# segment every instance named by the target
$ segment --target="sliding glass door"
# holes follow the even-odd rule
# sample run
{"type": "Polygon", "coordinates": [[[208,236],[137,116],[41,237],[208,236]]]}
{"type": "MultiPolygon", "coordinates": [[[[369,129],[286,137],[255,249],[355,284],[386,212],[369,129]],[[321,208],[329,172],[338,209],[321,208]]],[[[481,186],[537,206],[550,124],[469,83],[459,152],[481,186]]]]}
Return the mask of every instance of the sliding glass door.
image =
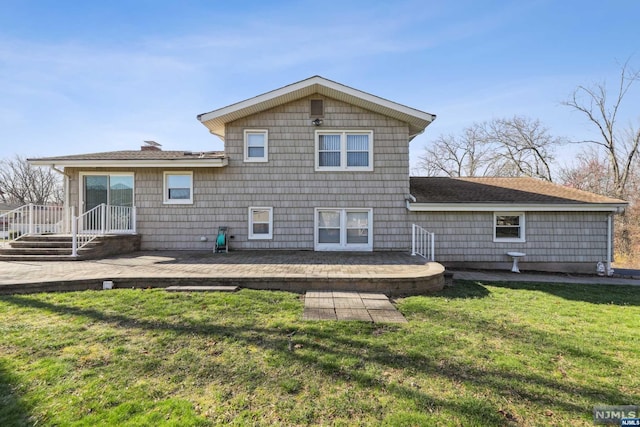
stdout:
{"type": "Polygon", "coordinates": [[[81,174],[83,187],[81,192],[82,196],[81,205],[82,213],[88,212],[102,204],[106,205],[108,208],[104,215],[98,213],[85,217],[83,226],[85,230],[100,230],[107,229],[115,231],[124,231],[133,229],[131,209],[134,205],[134,175],[129,173],[112,173],[110,174],[81,174]],[[102,221],[108,221],[105,225],[102,221]]]}

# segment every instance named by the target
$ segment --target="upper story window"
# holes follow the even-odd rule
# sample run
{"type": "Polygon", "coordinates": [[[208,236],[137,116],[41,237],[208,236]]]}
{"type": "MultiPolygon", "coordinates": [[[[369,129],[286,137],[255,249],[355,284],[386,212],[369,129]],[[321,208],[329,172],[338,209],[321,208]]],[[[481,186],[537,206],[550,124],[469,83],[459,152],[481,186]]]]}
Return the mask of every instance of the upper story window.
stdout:
{"type": "Polygon", "coordinates": [[[319,171],[373,171],[373,131],[321,131],[317,130],[315,135],[316,149],[316,165],[315,169],[319,171]]]}
{"type": "Polygon", "coordinates": [[[268,130],[244,130],[244,162],[268,162],[268,130]]]}
{"type": "Polygon", "coordinates": [[[524,213],[504,212],[494,212],[494,242],[525,242],[525,217],[524,213]]]}
{"type": "Polygon", "coordinates": [[[193,204],[193,172],[189,171],[183,172],[175,172],[164,172],[163,195],[164,193],[163,202],[166,204],[193,204]]]}

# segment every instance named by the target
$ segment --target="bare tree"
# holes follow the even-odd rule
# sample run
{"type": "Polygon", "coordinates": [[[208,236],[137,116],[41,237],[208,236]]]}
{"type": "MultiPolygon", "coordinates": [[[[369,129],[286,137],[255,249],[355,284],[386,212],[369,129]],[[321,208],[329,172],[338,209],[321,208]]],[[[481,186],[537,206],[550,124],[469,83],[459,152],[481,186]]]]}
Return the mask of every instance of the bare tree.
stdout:
{"type": "Polygon", "coordinates": [[[474,124],[464,129],[462,134],[458,136],[450,135],[440,135],[431,146],[425,148],[425,153],[419,157],[418,169],[430,176],[448,176],[452,177],[465,176],[481,176],[487,174],[490,168],[491,154],[491,148],[486,142],[484,135],[485,131],[482,124],[474,124]]]}
{"type": "Polygon", "coordinates": [[[613,197],[614,191],[613,175],[610,169],[608,161],[599,154],[598,150],[594,147],[590,147],[577,155],[576,161],[572,164],[561,168],[559,175],[560,182],[566,186],[607,196],[613,197]]]}
{"type": "Polygon", "coordinates": [[[441,136],[429,147],[425,148],[425,152],[420,158],[419,166],[421,171],[429,175],[462,176],[533,176],[552,181],[551,165],[554,161],[553,150],[565,141],[551,136],[547,128],[542,125],[540,121],[518,116],[511,118],[497,119],[479,124],[475,123],[464,129],[460,136],[441,136]]]}
{"type": "Polygon", "coordinates": [[[508,119],[496,119],[487,124],[488,137],[493,138],[495,144],[498,148],[497,155],[502,160],[494,162],[498,167],[498,175],[530,176],[552,181],[551,163],[555,160],[553,150],[565,141],[561,139],[550,135],[549,131],[540,121],[518,116],[508,119]]]}
{"type": "Polygon", "coordinates": [[[596,84],[590,87],[584,86],[578,86],[569,100],[562,103],[584,114],[588,120],[596,129],[601,138],[578,142],[589,143],[601,148],[606,154],[613,183],[612,196],[623,199],[626,195],[626,186],[631,176],[640,145],[640,126],[619,127],[618,116],[624,100],[632,85],[640,79],[640,71],[631,71],[628,59],[621,67],[619,80],[614,91],[610,92],[605,82],[596,84]]]}
{"type": "Polygon", "coordinates": [[[6,203],[26,204],[31,203],[39,204],[56,203],[62,203],[63,197],[62,183],[61,176],[52,170],[33,166],[26,161],[26,159],[16,155],[14,159],[7,159],[0,161],[0,199],[6,203]]]}

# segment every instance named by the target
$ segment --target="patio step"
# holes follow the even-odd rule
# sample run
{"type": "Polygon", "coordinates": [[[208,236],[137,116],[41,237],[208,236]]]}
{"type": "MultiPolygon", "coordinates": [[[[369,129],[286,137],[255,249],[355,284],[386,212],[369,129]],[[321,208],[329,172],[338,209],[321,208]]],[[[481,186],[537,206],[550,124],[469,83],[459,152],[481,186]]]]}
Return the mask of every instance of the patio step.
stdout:
{"type": "Polygon", "coordinates": [[[9,248],[5,248],[0,251],[0,254],[5,255],[71,255],[71,248],[49,247],[41,247],[43,248],[35,247],[11,247],[9,248]]]}
{"type": "Polygon", "coordinates": [[[0,249],[0,261],[65,261],[100,258],[118,253],[125,253],[139,249],[140,236],[136,235],[107,235],[98,237],[78,251],[78,257],[71,256],[72,244],[72,235],[67,235],[46,234],[42,235],[25,236],[16,241],[11,242],[6,246],[0,249]]]}
{"type": "Polygon", "coordinates": [[[41,241],[29,240],[18,240],[10,243],[11,248],[16,249],[25,249],[36,248],[40,249],[49,248],[67,248],[70,250],[72,247],[72,243],[71,239],[65,240],[57,239],[59,240],[45,240],[41,241]]]}
{"type": "Polygon", "coordinates": [[[9,247],[6,247],[0,250],[0,260],[9,261],[57,261],[75,259],[71,257],[72,239],[70,235],[43,234],[39,235],[25,236],[15,241],[9,243],[9,247]]]}
{"type": "Polygon", "coordinates": [[[35,242],[56,241],[68,241],[70,242],[72,238],[71,234],[41,234],[39,235],[31,235],[23,236],[18,240],[14,242],[35,242]]]}
{"type": "Polygon", "coordinates": [[[170,286],[164,289],[169,292],[235,292],[240,288],[237,286],[170,286]]]}
{"type": "Polygon", "coordinates": [[[0,262],[6,261],[7,262],[12,262],[49,261],[71,261],[79,259],[75,258],[70,255],[28,255],[24,254],[18,255],[8,255],[1,253],[4,251],[0,250],[0,262]]]}

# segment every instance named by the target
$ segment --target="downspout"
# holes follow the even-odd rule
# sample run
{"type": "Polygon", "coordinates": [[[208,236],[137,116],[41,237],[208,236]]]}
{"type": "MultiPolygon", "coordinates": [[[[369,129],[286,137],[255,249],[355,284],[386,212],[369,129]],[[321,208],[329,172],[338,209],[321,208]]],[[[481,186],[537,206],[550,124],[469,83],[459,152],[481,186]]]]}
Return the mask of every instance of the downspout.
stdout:
{"type": "Polygon", "coordinates": [[[61,170],[56,168],[55,165],[56,164],[52,164],[51,166],[50,164],[50,169],[51,169],[60,174],[65,175],[64,173],[65,172],[61,170]]]}
{"type": "Polygon", "coordinates": [[[612,262],[612,249],[613,223],[612,218],[613,214],[609,213],[607,217],[607,251],[606,268],[606,272],[607,276],[613,276],[613,270],[611,266],[612,262]]]}
{"type": "Polygon", "coordinates": [[[62,170],[56,168],[55,164],[50,164],[50,169],[62,175],[63,175],[63,185],[64,199],[63,203],[64,207],[64,232],[67,233],[71,231],[69,226],[70,222],[69,207],[70,202],[69,197],[69,176],[62,170]]]}
{"type": "Polygon", "coordinates": [[[70,186],[70,177],[65,174],[63,179],[64,181],[64,211],[65,221],[64,230],[66,234],[71,231],[70,229],[71,217],[69,208],[70,204],[69,188],[70,186]]]}
{"type": "Polygon", "coordinates": [[[409,194],[405,196],[406,208],[408,210],[410,210],[410,203],[411,201],[415,203],[417,201],[415,197],[413,195],[409,194]]]}

